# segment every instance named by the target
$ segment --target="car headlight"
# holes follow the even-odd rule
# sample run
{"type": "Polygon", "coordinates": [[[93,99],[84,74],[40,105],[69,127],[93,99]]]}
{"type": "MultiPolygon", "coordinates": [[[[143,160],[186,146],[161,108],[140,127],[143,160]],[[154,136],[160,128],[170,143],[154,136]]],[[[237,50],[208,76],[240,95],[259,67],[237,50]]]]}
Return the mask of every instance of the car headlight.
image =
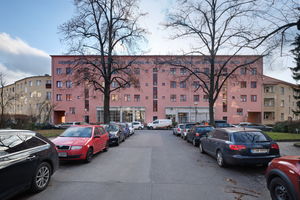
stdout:
{"type": "Polygon", "coordinates": [[[72,150],[82,149],[83,146],[72,146],[71,149],[72,150]]]}

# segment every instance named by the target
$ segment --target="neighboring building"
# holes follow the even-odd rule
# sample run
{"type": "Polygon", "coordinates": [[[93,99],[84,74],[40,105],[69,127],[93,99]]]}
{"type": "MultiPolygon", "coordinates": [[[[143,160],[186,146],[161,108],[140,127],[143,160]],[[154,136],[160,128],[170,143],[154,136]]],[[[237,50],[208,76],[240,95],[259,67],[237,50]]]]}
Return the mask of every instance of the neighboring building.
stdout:
{"type": "Polygon", "coordinates": [[[3,87],[4,96],[4,102],[6,105],[4,109],[4,113],[12,116],[17,115],[27,115],[38,120],[38,121],[42,121],[47,120],[44,118],[50,118],[46,121],[51,121],[51,109],[51,92],[52,94],[51,87],[51,76],[47,75],[43,76],[35,76],[26,78],[19,80],[12,84],[3,87]]]}
{"type": "MultiPolygon", "coordinates": [[[[157,59],[167,59],[169,56],[141,56],[134,62],[138,63],[130,69],[138,72],[140,79],[140,90],[135,89],[133,86],[123,89],[111,93],[110,110],[110,120],[128,122],[135,121],[150,122],[156,119],[170,118],[177,122],[195,121],[199,122],[209,120],[208,97],[201,89],[194,93],[195,88],[199,83],[196,79],[192,77],[188,81],[184,82],[180,81],[180,76],[184,76],[188,73],[182,68],[169,65],[164,65],[159,67],[155,64],[157,59]]],[[[89,85],[89,90],[85,92],[85,83],[75,84],[75,75],[77,71],[72,71],[77,56],[68,56],[52,55],[52,77],[53,89],[52,87],[54,111],[53,114],[54,124],[67,121],[85,121],[91,123],[102,123],[104,112],[103,106],[104,102],[104,95],[98,91],[94,91],[92,86],[89,85]]],[[[261,122],[262,118],[262,76],[263,72],[262,59],[251,65],[251,70],[244,68],[236,70],[234,74],[234,78],[228,79],[215,104],[215,119],[224,119],[231,123],[236,123],[244,121],[257,122],[261,122]]],[[[211,73],[209,63],[205,61],[203,56],[185,56],[186,62],[190,64],[191,70],[207,73],[211,73]]],[[[225,74],[237,64],[246,63],[258,57],[254,56],[236,56],[222,73],[225,74]]],[[[230,56],[217,56],[216,63],[220,64],[224,63],[230,56]]],[[[121,62],[125,63],[134,57],[128,56],[118,56],[121,62]]],[[[82,64],[83,69],[86,64],[82,64]]]]}
{"type": "Polygon", "coordinates": [[[263,75],[263,86],[264,90],[263,97],[263,124],[274,124],[279,121],[294,120],[298,120],[298,117],[293,114],[292,110],[296,110],[296,101],[293,97],[295,93],[292,88],[297,86],[297,85],[286,82],[273,78],[263,75]]]}

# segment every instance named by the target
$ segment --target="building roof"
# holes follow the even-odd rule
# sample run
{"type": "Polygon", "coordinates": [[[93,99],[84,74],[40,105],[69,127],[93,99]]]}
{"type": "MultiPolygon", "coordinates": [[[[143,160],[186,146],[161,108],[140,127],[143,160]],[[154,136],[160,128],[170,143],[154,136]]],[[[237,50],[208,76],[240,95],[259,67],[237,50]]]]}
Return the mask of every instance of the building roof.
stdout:
{"type": "Polygon", "coordinates": [[[294,84],[284,81],[277,79],[264,75],[263,76],[263,84],[276,85],[281,84],[288,85],[294,87],[299,87],[295,84],[294,84]]]}

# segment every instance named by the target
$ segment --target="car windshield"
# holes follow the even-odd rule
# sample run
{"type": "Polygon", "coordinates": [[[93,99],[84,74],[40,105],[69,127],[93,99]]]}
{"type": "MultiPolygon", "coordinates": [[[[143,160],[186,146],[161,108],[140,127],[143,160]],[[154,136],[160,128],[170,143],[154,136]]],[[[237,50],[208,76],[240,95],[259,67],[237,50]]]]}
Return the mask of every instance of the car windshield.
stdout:
{"type": "Polygon", "coordinates": [[[108,132],[117,132],[118,130],[118,126],[116,125],[104,125],[105,130],[108,132]]]}
{"type": "Polygon", "coordinates": [[[233,133],[233,137],[236,143],[250,143],[263,142],[267,142],[272,140],[271,138],[266,135],[265,136],[262,132],[256,131],[258,132],[235,132],[233,133]]]}
{"type": "Polygon", "coordinates": [[[189,129],[191,127],[195,125],[196,124],[187,124],[186,123],[185,128],[189,129]]]}
{"type": "Polygon", "coordinates": [[[92,127],[71,127],[67,129],[59,136],[62,137],[91,137],[92,133],[92,127]]]}
{"type": "Polygon", "coordinates": [[[214,129],[212,128],[214,127],[198,127],[196,132],[198,133],[209,132],[214,129]]]}

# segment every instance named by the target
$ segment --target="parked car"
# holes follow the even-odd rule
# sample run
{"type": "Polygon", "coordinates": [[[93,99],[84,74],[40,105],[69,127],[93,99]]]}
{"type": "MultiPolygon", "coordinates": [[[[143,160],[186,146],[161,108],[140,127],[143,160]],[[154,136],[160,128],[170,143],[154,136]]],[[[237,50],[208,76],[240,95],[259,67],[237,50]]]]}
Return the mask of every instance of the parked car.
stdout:
{"type": "Polygon", "coordinates": [[[59,136],[52,141],[56,146],[58,150],[59,160],[83,160],[87,163],[91,162],[93,155],[101,151],[108,151],[109,147],[109,135],[102,126],[96,125],[73,125],[67,129],[59,136]]]}
{"type": "Polygon", "coordinates": [[[250,128],[254,128],[259,129],[263,131],[269,131],[273,132],[273,127],[262,125],[264,124],[252,123],[251,124],[247,124],[243,127],[250,128]]]}
{"type": "Polygon", "coordinates": [[[144,129],[144,124],[140,122],[136,121],[131,123],[133,124],[132,125],[134,129],[139,129],[140,130],[144,129]]]}
{"type": "Polygon", "coordinates": [[[24,191],[29,189],[34,192],[39,192],[45,189],[48,185],[52,176],[58,168],[59,164],[58,153],[53,143],[49,140],[38,133],[25,130],[0,130],[0,199],[8,199],[24,191]]]}
{"type": "Polygon", "coordinates": [[[38,123],[37,121],[36,126],[36,128],[39,128],[43,130],[54,129],[59,129],[61,128],[57,125],[55,125],[51,123],[44,123],[46,124],[42,123],[38,123]]]}
{"type": "Polygon", "coordinates": [[[117,124],[121,124],[125,132],[125,136],[127,139],[130,135],[130,130],[128,124],[123,122],[116,122],[117,124]]]}
{"type": "Polygon", "coordinates": [[[299,189],[300,185],[299,183],[300,171],[300,166],[299,164],[300,160],[299,156],[284,156],[279,158],[275,158],[270,162],[268,167],[266,171],[266,176],[267,188],[269,189],[270,193],[272,199],[292,199],[296,200],[300,199],[300,193],[299,189]]]}
{"type": "Polygon", "coordinates": [[[201,138],[207,135],[210,131],[214,129],[214,127],[209,125],[196,125],[194,126],[193,126],[188,130],[186,138],[187,142],[192,142],[193,144],[193,146],[197,147],[199,146],[200,138],[201,138]]]}
{"type": "Polygon", "coordinates": [[[182,134],[181,133],[181,132],[184,126],[184,124],[177,124],[173,129],[173,134],[177,136],[182,134]]]}
{"type": "Polygon", "coordinates": [[[134,134],[134,130],[135,130],[133,127],[132,123],[127,123],[130,131],[130,135],[133,135],[134,134]]]}
{"type": "Polygon", "coordinates": [[[76,121],[74,122],[66,122],[56,125],[58,126],[62,129],[66,129],[73,125],[89,125],[89,124],[85,122],[76,121]]]}
{"type": "Polygon", "coordinates": [[[185,123],[181,132],[181,137],[185,140],[186,140],[186,136],[189,129],[191,127],[197,124],[195,123],[185,123]]]}
{"type": "Polygon", "coordinates": [[[201,137],[199,147],[201,153],[205,152],[217,158],[217,164],[222,167],[227,164],[242,165],[246,164],[257,165],[261,164],[265,165],[273,159],[279,157],[280,157],[279,147],[277,143],[272,140],[269,136],[262,131],[255,129],[230,127],[232,128],[217,128],[211,131],[206,137],[201,137]]]}
{"type": "Polygon", "coordinates": [[[147,124],[147,129],[166,129],[170,130],[172,127],[172,120],[170,119],[158,119],[154,121],[147,124]]]}
{"type": "Polygon", "coordinates": [[[122,125],[120,124],[104,124],[103,126],[105,129],[109,134],[109,143],[110,145],[114,145],[119,146],[122,140],[124,143],[125,139],[125,132],[122,125]]]}
{"type": "Polygon", "coordinates": [[[249,122],[240,122],[235,126],[240,127],[244,127],[244,126],[252,123],[249,122]]]}

